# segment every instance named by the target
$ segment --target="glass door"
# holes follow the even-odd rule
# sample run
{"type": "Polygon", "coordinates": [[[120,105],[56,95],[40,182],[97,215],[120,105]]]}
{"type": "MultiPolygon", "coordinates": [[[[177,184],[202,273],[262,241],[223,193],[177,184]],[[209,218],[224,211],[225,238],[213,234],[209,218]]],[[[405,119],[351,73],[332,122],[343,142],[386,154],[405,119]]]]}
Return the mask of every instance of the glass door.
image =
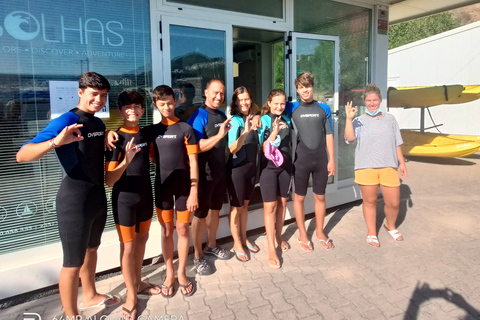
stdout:
{"type": "MultiPolygon", "coordinates": [[[[300,74],[306,71],[310,72],[314,78],[314,99],[320,102],[328,104],[331,108],[334,131],[336,164],[338,164],[338,121],[337,114],[339,102],[338,100],[339,78],[339,37],[333,36],[318,35],[292,32],[287,43],[290,45],[289,51],[289,65],[290,71],[289,73],[287,93],[292,100],[298,99],[294,82],[295,78],[300,74]]],[[[330,177],[329,182],[329,188],[333,187],[336,188],[336,181],[335,177],[330,177]]]]}
{"type": "Polygon", "coordinates": [[[163,67],[163,83],[171,86],[178,95],[177,106],[186,109],[191,106],[197,107],[202,104],[204,90],[207,82],[213,78],[221,79],[226,84],[225,104],[229,103],[230,98],[233,91],[233,69],[232,46],[232,25],[227,25],[201,21],[197,22],[171,17],[163,17],[161,23],[162,35],[161,44],[163,67]]]}

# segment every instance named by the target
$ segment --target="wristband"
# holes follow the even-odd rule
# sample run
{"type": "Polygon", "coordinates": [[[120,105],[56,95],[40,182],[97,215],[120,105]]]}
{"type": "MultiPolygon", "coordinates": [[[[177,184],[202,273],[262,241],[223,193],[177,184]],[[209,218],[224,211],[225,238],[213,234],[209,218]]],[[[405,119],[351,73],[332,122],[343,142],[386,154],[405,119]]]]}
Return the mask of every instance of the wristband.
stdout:
{"type": "Polygon", "coordinates": [[[269,141],[270,145],[275,146],[273,147],[278,147],[280,145],[281,141],[281,139],[279,135],[277,135],[275,141],[272,142],[269,138],[269,141]]]}
{"type": "Polygon", "coordinates": [[[54,138],[53,138],[49,140],[49,145],[54,148],[57,148],[58,146],[58,145],[54,143],[54,138]]]}

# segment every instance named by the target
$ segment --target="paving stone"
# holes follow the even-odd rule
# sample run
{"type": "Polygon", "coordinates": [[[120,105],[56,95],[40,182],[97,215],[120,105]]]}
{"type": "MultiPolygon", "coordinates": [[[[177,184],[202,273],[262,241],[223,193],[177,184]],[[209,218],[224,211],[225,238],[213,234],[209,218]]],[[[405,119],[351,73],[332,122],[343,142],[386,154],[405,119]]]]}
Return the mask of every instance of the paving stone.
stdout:
{"type": "Polygon", "coordinates": [[[293,306],[295,306],[294,307],[296,311],[295,315],[299,318],[304,318],[316,314],[316,310],[310,306],[310,304],[306,301],[304,297],[299,297],[295,298],[291,298],[293,299],[286,298],[287,302],[293,306]]]}
{"type": "Polygon", "coordinates": [[[272,310],[274,313],[278,313],[283,311],[288,310],[293,308],[294,307],[290,304],[284,299],[283,292],[280,290],[279,292],[273,293],[266,295],[264,295],[265,299],[269,300],[271,305],[272,305],[272,310]]]}
{"type": "MultiPolygon", "coordinates": [[[[381,248],[374,248],[365,243],[366,228],[361,205],[355,204],[330,211],[325,223],[336,246],[334,250],[326,251],[314,240],[315,250],[310,253],[302,251],[295,239],[299,235],[295,224],[284,227],[284,235],[291,245],[291,249],[281,254],[282,268],[275,271],[268,266],[268,254],[266,238],[264,233],[253,238],[262,250],[257,254],[252,254],[250,262],[240,263],[234,258],[224,261],[207,258],[217,270],[211,276],[198,276],[192,268],[192,254],[188,258],[187,275],[198,285],[193,297],[184,297],[177,291],[175,296],[168,300],[158,296],[139,299],[138,309],[142,316],[163,316],[184,315],[186,319],[290,319],[386,319],[390,320],[453,319],[480,319],[480,280],[476,266],[480,261],[480,215],[480,185],[477,180],[480,175],[480,153],[464,160],[474,164],[469,166],[446,163],[412,161],[408,162],[409,176],[401,187],[402,193],[399,221],[399,229],[405,237],[405,242],[397,243],[378,224],[381,248]],[[406,202],[411,198],[411,205],[406,202]]],[[[37,311],[47,318],[62,315],[62,308],[58,293],[0,310],[0,319],[22,320],[25,310],[37,311]]],[[[98,291],[124,295],[126,291],[122,276],[118,275],[97,282],[98,291]]],[[[144,279],[161,285],[166,268],[160,262],[143,267],[142,272],[144,279]]],[[[88,314],[100,316],[120,316],[121,305],[111,310],[97,310],[88,314]]],[[[314,237],[315,218],[307,221],[309,236],[314,237]]],[[[383,199],[377,206],[379,218],[383,215],[383,199]]],[[[232,242],[222,245],[226,248],[232,248],[232,242]]]]}
{"type": "Polygon", "coordinates": [[[344,316],[346,320],[347,319],[364,319],[353,304],[346,304],[348,305],[341,306],[335,309],[337,313],[338,313],[344,316]]]}
{"type": "Polygon", "coordinates": [[[218,299],[211,300],[207,300],[205,301],[206,305],[210,308],[211,312],[210,320],[211,319],[218,319],[233,315],[233,312],[229,309],[227,307],[227,302],[226,298],[216,298],[218,299]]]}
{"type": "Polygon", "coordinates": [[[257,316],[257,319],[275,319],[275,317],[271,309],[272,309],[272,306],[270,305],[265,305],[263,306],[258,307],[254,308],[251,308],[250,311],[257,316]]]}
{"type": "Polygon", "coordinates": [[[227,307],[234,313],[236,318],[241,319],[251,319],[254,315],[251,313],[249,303],[246,299],[245,301],[241,301],[236,303],[233,303],[229,301],[227,307]]]}

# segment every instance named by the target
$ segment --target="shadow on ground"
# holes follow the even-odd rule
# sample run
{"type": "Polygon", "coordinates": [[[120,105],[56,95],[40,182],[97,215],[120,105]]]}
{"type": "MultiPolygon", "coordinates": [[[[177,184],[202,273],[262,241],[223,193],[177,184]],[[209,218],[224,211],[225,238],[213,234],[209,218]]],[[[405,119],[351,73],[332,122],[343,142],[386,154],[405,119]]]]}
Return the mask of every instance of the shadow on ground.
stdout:
{"type": "Polygon", "coordinates": [[[470,304],[459,294],[449,288],[439,289],[434,289],[430,287],[428,283],[423,283],[418,282],[410,300],[407,310],[405,314],[404,320],[411,320],[418,319],[421,312],[422,304],[427,302],[432,299],[443,299],[454,304],[461,309],[465,310],[466,314],[464,317],[458,319],[468,320],[472,319],[480,319],[480,311],[476,309],[470,304]]]}

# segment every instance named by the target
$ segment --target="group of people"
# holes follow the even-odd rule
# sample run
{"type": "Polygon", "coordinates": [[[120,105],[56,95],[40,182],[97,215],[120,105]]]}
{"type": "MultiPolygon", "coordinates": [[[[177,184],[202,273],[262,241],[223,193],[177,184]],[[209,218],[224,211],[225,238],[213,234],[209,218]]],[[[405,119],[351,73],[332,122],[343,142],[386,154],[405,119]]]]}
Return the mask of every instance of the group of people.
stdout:
{"type": "MultiPolygon", "coordinates": [[[[278,89],[272,90],[261,110],[254,104],[250,89],[238,87],[233,94],[229,118],[219,109],[225,99],[225,86],[221,80],[213,79],[206,84],[204,105],[186,117],[187,104],[178,110],[175,92],[167,85],[157,86],[153,92],[153,103],[163,116],[160,123],[140,128],[139,121],[145,111],[143,97],[135,91],[123,91],[118,98],[118,111],[125,123],[115,132],[105,130],[104,123],[93,115],[105,105],[110,86],[106,78],[94,72],[85,72],[79,79],[79,103],[77,107],[55,119],[31,141],[22,146],[17,155],[17,162],[37,161],[54,148],[65,174],[57,195],[56,209],[64,259],[59,281],[60,295],[66,316],[76,316],[80,310],[117,305],[122,301],[119,297],[97,293],[94,282],[98,247],[106,221],[107,207],[103,182],[112,187],[112,208],[121,248],[120,262],[127,292],[121,316],[135,319],[138,295],[162,295],[167,298],[173,295],[176,280],[183,296],[191,296],[196,288],[186,275],[186,264],[190,242],[190,222],[194,252],[194,266],[199,275],[212,274],[212,268],[203,256],[212,255],[220,259],[230,259],[230,252],[216,243],[220,214],[227,188],[230,199],[230,226],[234,243],[233,250],[237,260],[244,262],[249,260],[249,253],[256,253],[261,249],[247,238],[248,207],[258,175],[264,208],[264,218],[270,267],[276,269],[282,267],[276,251],[289,251],[290,245],[282,236],[287,200],[294,182],[294,212],[299,231],[298,244],[303,251],[314,251],[305,227],[304,203],[311,175],[315,205],[316,228],[315,237],[324,249],[331,250],[335,244],[323,231],[326,210],[325,195],[328,177],[335,175],[335,162],[332,115],[329,106],[313,99],[314,78],[310,73],[304,72],[295,80],[299,101],[287,103],[285,92],[278,89]],[[141,281],[141,269],[154,207],[162,230],[162,251],[166,267],[165,282],[161,286],[141,281]],[[174,250],[174,229],[178,236],[177,248],[178,256],[177,281],[173,262],[174,250]],[[157,166],[153,192],[149,176],[149,160],[157,166]],[[83,290],[82,303],[77,306],[79,276],[82,281],[83,290]],[[293,136],[296,136],[296,149],[292,150],[293,136]],[[201,247],[206,230],[207,244],[201,247]],[[104,153],[104,144],[112,146],[104,153]]],[[[356,140],[355,180],[360,186],[364,201],[363,209],[368,231],[367,242],[373,246],[379,246],[376,227],[376,204],[379,184],[385,200],[386,229],[396,241],[404,240],[395,226],[399,204],[399,169],[402,177],[406,177],[406,168],[400,147],[402,140],[394,116],[380,112],[381,92],[374,84],[365,89],[366,114],[354,119],[357,111],[349,101],[346,107],[345,139],[350,142],[356,140]]]]}

